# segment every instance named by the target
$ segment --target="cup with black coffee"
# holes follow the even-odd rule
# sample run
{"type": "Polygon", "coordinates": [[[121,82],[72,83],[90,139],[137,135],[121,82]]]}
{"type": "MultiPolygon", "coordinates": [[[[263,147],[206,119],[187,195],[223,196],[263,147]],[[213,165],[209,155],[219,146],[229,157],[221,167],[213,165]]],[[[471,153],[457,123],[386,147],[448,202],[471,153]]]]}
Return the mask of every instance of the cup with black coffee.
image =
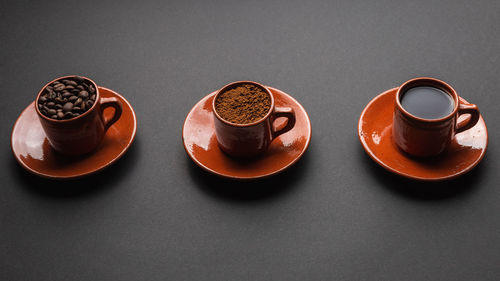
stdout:
{"type": "Polygon", "coordinates": [[[95,82],[88,78],[82,76],[72,75],[58,78],[48,83],[42,88],[37,96],[35,103],[36,111],[44,131],[51,146],[57,151],[65,154],[74,155],[79,155],[87,153],[93,150],[99,145],[109,127],[120,118],[122,111],[122,106],[119,100],[113,97],[107,98],[100,97],[99,89],[95,82]],[[114,108],[114,114],[112,118],[105,119],[103,115],[104,109],[110,107],[114,108]]]}
{"type": "Polygon", "coordinates": [[[237,157],[251,157],[256,156],[266,151],[270,143],[280,135],[286,133],[294,127],[295,123],[295,114],[292,108],[288,107],[275,107],[273,95],[268,88],[258,83],[251,81],[237,81],[229,84],[218,90],[213,99],[212,106],[217,141],[221,150],[229,155],[237,157]],[[274,127],[274,122],[278,117],[283,117],[287,119],[286,124],[278,128],[274,127]]]}
{"type": "Polygon", "coordinates": [[[392,131],[393,139],[396,145],[402,150],[410,155],[422,157],[435,156],[445,151],[448,147],[456,134],[463,132],[473,127],[479,119],[479,111],[476,105],[464,103],[459,97],[455,90],[448,84],[440,80],[432,78],[423,77],[410,80],[402,84],[397,91],[396,97],[392,131]],[[458,122],[458,117],[465,114],[470,116],[458,122]]]}

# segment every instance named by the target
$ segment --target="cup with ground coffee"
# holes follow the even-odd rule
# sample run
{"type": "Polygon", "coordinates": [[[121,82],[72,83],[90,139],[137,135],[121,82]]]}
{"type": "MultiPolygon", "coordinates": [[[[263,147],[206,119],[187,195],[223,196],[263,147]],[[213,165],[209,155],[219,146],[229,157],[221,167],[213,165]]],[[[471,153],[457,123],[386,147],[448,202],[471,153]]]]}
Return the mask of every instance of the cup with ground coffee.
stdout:
{"type": "Polygon", "coordinates": [[[46,84],[40,91],[37,96],[35,103],[35,108],[43,129],[51,146],[58,152],[69,155],[81,155],[89,152],[93,150],[99,145],[110,126],[120,118],[122,111],[122,106],[119,100],[113,97],[107,98],[100,97],[99,89],[95,82],[88,78],[80,76],[72,75],[58,78],[46,84]],[[103,111],[109,107],[114,108],[114,115],[110,118],[104,118],[103,111]]]}
{"type": "Polygon", "coordinates": [[[280,135],[286,133],[294,127],[295,123],[295,114],[292,108],[288,107],[275,107],[274,98],[268,88],[258,83],[250,81],[237,81],[229,84],[218,90],[213,99],[212,106],[214,118],[216,136],[220,149],[231,156],[246,158],[256,156],[266,151],[271,142],[280,135]],[[279,128],[274,127],[274,122],[278,117],[283,117],[287,119],[285,124],[279,128]]]}
{"type": "Polygon", "coordinates": [[[424,157],[438,155],[446,150],[449,146],[456,134],[463,132],[473,127],[479,119],[480,114],[476,105],[464,103],[459,97],[455,90],[448,84],[440,80],[432,78],[423,77],[410,80],[402,84],[397,91],[394,111],[392,133],[395,144],[403,151],[413,156],[424,157]],[[469,118],[458,120],[460,116],[468,113],[469,118]]]}

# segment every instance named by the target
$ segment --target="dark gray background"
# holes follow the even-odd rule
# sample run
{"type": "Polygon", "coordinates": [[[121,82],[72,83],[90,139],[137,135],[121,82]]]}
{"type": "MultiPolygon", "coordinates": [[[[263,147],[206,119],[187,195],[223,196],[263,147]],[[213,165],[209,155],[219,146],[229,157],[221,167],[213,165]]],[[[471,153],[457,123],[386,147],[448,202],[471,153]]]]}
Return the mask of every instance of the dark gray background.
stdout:
{"type": "Polygon", "coordinates": [[[500,273],[500,221],[499,124],[500,1],[323,1],[159,1],[155,2],[81,1],[1,1],[0,6],[0,67],[1,111],[0,164],[0,280],[498,280],[500,273]],[[478,105],[489,128],[489,149],[482,163],[469,174],[449,183],[429,184],[404,180],[381,169],[366,156],[357,138],[357,120],[364,106],[379,93],[416,76],[432,76],[450,83],[465,98],[478,105]],[[244,79],[255,80],[285,91],[302,103],[311,117],[313,132],[310,148],[301,161],[287,172],[267,180],[245,183],[227,181],[206,174],[189,160],[182,147],[181,130],[185,116],[199,99],[229,82],[244,79]],[[137,139],[130,151],[112,168],[83,180],[64,182],[46,181],[26,173],[16,162],[10,152],[10,131],[17,117],[47,81],[66,74],[81,74],[93,78],[98,84],[118,91],[132,103],[138,118],[137,139]]]}

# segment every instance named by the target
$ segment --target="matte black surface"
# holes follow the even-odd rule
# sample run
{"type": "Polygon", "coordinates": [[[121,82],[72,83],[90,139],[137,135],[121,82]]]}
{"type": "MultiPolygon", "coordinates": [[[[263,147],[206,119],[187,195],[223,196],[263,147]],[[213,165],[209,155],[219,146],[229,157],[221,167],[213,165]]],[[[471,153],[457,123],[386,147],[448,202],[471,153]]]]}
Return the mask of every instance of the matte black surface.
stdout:
{"type": "Polygon", "coordinates": [[[500,156],[499,145],[500,1],[281,1],[139,1],[135,2],[101,1],[0,1],[0,66],[1,112],[0,161],[0,280],[498,280],[500,273],[500,156]],[[366,156],[357,138],[357,120],[364,106],[379,93],[418,76],[432,76],[450,83],[463,97],[479,106],[489,128],[490,144],[484,161],[471,173],[451,183],[430,184],[404,180],[381,169],[366,156]],[[258,81],[283,90],[301,102],[310,115],[313,127],[312,143],[303,160],[284,174],[264,181],[237,183],[216,178],[199,169],[186,157],[180,137],[184,118],[198,99],[230,82],[243,79],[258,81]],[[51,182],[29,175],[15,161],[10,150],[10,131],[17,117],[47,81],[66,74],[83,74],[127,97],[137,112],[139,130],[133,147],[115,166],[96,176],[73,182],[51,182]]]}

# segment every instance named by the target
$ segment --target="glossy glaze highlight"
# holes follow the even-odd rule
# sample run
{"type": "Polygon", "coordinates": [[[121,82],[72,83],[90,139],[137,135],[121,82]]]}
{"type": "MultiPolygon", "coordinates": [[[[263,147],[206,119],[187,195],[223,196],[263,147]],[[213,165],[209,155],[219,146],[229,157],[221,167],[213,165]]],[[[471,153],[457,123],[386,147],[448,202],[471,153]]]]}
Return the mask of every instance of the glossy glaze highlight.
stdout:
{"type": "MultiPolygon", "coordinates": [[[[40,176],[50,178],[74,178],[94,173],[107,167],[120,158],[128,149],[132,143],[135,137],[137,125],[136,117],[133,109],[126,99],[114,91],[99,86],[100,95],[105,98],[113,97],[119,99],[123,106],[123,110],[121,118],[109,128],[102,141],[92,153],[80,156],[67,156],[59,153],[54,150],[49,143],[38,117],[34,106],[35,102],[31,103],[20,115],[13,128],[11,138],[11,143],[12,151],[16,159],[24,168],[33,173],[40,176]]],[[[111,118],[113,113],[106,110],[104,113],[104,118],[111,118]]]]}
{"type": "MultiPolygon", "coordinates": [[[[192,108],[185,120],[182,133],[185,150],[191,159],[202,168],[212,173],[225,177],[239,179],[251,179],[269,176],[284,170],[298,161],[308,148],[311,136],[311,126],[309,118],[303,107],[294,99],[282,91],[267,86],[274,96],[275,107],[291,107],[295,111],[296,121],[295,125],[290,131],[277,137],[269,146],[266,152],[258,157],[246,160],[230,157],[219,148],[215,134],[214,120],[212,110],[212,104],[215,92],[205,97],[192,108]]],[[[280,118],[273,124],[279,128],[284,126],[285,121],[280,118]]]]}
{"type": "MultiPolygon", "coordinates": [[[[358,137],[367,154],[377,163],[386,169],[402,176],[414,179],[429,181],[443,180],[457,177],[466,173],[475,167],[483,158],[487,148],[488,140],[487,127],[481,115],[479,120],[471,129],[457,135],[453,138],[447,151],[438,157],[424,158],[414,158],[401,151],[392,140],[392,127],[394,108],[394,101],[398,87],[394,88],[377,96],[366,106],[361,115],[358,124],[358,137]]],[[[458,122],[464,122],[465,116],[460,116],[458,122]]],[[[460,98],[466,104],[468,102],[460,98]]]]}

